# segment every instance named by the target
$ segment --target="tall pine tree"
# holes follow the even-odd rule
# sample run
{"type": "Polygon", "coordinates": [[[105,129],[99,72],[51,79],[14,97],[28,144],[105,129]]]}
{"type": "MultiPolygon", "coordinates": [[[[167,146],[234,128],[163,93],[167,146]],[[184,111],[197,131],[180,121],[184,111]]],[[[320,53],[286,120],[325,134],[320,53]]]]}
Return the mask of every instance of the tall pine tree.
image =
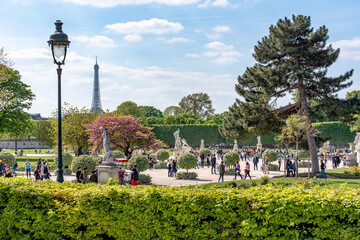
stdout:
{"type": "MultiPolygon", "coordinates": [[[[331,111],[332,116],[337,112],[332,108],[328,108],[329,105],[334,106],[341,105],[341,101],[337,97],[336,93],[352,84],[348,79],[352,76],[353,70],[347,72],[343,75],[336,77],[327,77],[327,68],[337,60],[340,50],[334,48],[326,43],[328,39],[328,31],[324,25],[315,31],[311,26],[310,17],[299,15],[291,18],[280,19],[275,26],[271,26],[269,35],[262,38],[255,47],[253,56],[257,62],[253,67],[247,68],[244,74],[238,77],[238,83],[235,88],[237,93],[242,97],[243,101],[238,99],[229,109],[229,114],[221,126],[220,131],[223,136],[235,139],[244,139],[250,134],[268,134],[272,132],[278,132],[288,116],[294,113],[298,113],[306,117],[306,124],[311,125],[311,116],[320,109],[326,112],[331,111]],[[299,94],[298,101],[282,107],[277,106],[278,99],[297,90],[299,94]],[[317,103],[313,106],[309,104],[310,100],[317,103]]],[[[317,156],[315,139],[310,128],[308,128],[307,139],[312,161],[312,173],[319,172],[319,164],[317,156]]]]}

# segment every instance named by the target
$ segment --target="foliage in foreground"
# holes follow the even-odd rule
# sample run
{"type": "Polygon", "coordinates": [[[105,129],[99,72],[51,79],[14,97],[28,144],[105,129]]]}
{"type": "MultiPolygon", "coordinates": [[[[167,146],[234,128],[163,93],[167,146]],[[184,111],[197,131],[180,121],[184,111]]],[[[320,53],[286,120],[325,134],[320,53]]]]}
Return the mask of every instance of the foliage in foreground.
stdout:
{"type": "Polygon", "coordinates": [[[274,186],[270,185],[243,188],[203,187],[151,187],[141,186],[135,187],[66,183],[60,184],[46,181],[37,183],[21,178],[8,179],[0,178],[0,206],[2,212],[0,233],[3,239],[121,239],[125,237],[129,239],[238,239],[247,238],[254,239],[275,238],[291,239],[295,236],[299,239],[356,239],[360,233],[360,188],[352,189],[343,186],[336,189],[331,186],[325,188],[308,182],[286,187],[279,185],[274,186]]]}
{"type": "Polygon", "coordinates": [[[176,174],[176,178],[179,179],[196,179],[198,176],[199,175],[195,172],[179,172],[176,174]]]}

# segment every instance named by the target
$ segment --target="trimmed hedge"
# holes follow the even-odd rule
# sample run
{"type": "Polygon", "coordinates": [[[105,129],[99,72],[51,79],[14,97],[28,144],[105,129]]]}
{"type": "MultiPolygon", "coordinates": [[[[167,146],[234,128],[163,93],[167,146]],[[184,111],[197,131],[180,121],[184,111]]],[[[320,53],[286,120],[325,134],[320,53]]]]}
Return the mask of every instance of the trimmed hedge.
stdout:
{"type": "MultiPolygon", "coordinates": [[[[209,145],[222,143],[233,144],[233,140],[222,137],[218,130],[219,126],[215,125],[194,124],[192,125],[153,125],[153,131],[157,139],[161,140],[169,146],[174,146],[174,138],[173,134],[179,127],[180,133],[180,137],[186,139],[188,144],[192,146],[198,146],[202,138],[209,145]]],[[[356,132],[351,132],[349,126],[344,123],[338,122],[320,122],[314,124],[315,128],[319,130],[321,138],[329,138],[332,144],[347,144],[354,141],[356,132]]],[[[280,143],[274,140],[275,134],[271,134],[267,136],[261,136],[262,145],[279,145],[280,143]]],[[[252,135],[248,140],[238,140],[238,145],[247,145],[256,146],[257,142],[257,136],[252,135]]]]}
{"type": "Polygon", "coordinates": [[[286,187],[269,185],[237,189],[238,188],[164,187],[139,186],[135,188],[126,186],[111,186],[91,184],[78,184],[67,182],[60,184],[46,181],[38,183],[26,179],[18,178],[8,179],[0,178],[0,207],[1,211],[0,228],[1,239],[146,239],[295,239],[357,239],[360,234],[360,189],[343,187],[336,189],[331,186],[324,187],[299,185],[286,187]]]}

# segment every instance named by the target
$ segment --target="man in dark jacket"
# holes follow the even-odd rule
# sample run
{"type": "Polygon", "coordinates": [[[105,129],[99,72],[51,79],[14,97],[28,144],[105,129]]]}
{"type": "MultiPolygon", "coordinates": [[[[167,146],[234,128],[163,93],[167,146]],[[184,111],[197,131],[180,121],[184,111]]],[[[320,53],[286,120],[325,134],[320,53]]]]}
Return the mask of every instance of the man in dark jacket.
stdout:
{"type": "Polygon", "coordinates": [[[78,183],[81,183],[81,179],[82,181],[81,176],[82,171],[81,173],[81,167],[78,167],[77,171],[76,172],[76,179],[78,183]]]}
{"type": "Polygon", "coordinates": [[[200,156],[201,163],[201,167],[204,168],[204,163],[205,157],[204,153],[201,153],[200,156]]]}
{"type": "Polygon", "coordinates": [[[255,153],[253,159],[254,167],[254,171],[257,170],[258,170],[258,162],[259,160],[256,154],[255,153]]]}
{"type": "Polygon", "coordinates": [[[221,163],[219,167],[219,176],[220,174],[218,182],[220,182],[220,180],[221,178],[223,183],[224,181],[224,176],[225,170],[225,166],[223,161],[221,161],[221,163]]]}
{"type": "Polygon", "coordinates": [[[327,178],[327,176],[325,172],[325,165],[322,159],[321,162],[321,167],[320,165],[321,171],[320,177],[321,179],[323,175],[326,180],[327,178]]]}
{"type": "Polygon", "coordinates": [[[211,174],[216,174],[216,157],[214,153],[211,155],[211,166],[212,164],[211,170],[211,174]]]}

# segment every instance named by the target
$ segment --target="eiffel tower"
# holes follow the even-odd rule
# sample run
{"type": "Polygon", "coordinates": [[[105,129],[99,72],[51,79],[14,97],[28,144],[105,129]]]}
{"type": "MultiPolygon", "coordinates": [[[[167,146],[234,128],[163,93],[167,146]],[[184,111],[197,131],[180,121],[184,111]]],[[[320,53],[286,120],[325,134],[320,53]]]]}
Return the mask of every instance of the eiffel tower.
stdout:
{"type": "Polygon", "coordinates": [[[97,63],[97,56],[96,59],[96,63],[94,66],[94,80],[93,91],[92,104],[90,112],[92,113],[95,112],[99,114],[103,113],[101,102],[100,94],[99,79],[99,67],[97,63]]]}

